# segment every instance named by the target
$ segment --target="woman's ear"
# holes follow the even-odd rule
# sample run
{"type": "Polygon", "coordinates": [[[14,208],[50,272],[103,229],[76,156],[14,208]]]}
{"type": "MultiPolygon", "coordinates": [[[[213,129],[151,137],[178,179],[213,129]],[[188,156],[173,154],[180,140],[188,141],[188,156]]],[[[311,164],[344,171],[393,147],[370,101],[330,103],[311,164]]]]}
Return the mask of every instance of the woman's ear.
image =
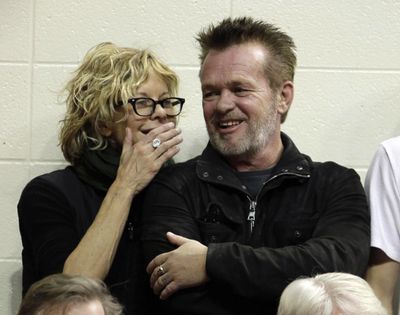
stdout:
{"type": "Polygon", "coordinates": [[[294,97],[294,86],[292,81],[285,81],[282,86],[279,96],[278,101],[278,111],[281,115],[286,115],[289,110],[290,107],[294,97]]]}
{"type": "Polygon", "coordinates": [[[103,122],[99,122],[99,130],[101,135],[105,137],[110,137],[112,133],[111,123],[102,121],[103,122]]]}

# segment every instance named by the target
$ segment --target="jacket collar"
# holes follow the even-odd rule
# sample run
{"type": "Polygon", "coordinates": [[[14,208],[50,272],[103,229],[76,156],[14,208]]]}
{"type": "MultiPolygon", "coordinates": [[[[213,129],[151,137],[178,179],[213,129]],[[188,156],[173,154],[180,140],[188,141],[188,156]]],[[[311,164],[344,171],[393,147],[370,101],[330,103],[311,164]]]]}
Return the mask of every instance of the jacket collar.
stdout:
{"type": "Polygon", "coordinates": [[[274,169],[274,174],[281,173],[290,173],[302,176],[310,176],[310,169],[312,162],[310,158],[306,155],[302,154],[297,148],[294,143],[285,133],[281,132],[281,137],[284,148],[281,158],[278,162],[274,169]]]}
{"type": "MultiPolygon", "coordinates": [[[[196,171],[199,178],[206,181],[235,187],[242,186],[234,171],[219,152],[214,149],[210,143],[208,144],[197,162],[196,171]]],[[[284,175],[289,175],[296,176],[300,178],[305,178],[310,177],[310,173],[311,159],[307,156],[299,152],[299,151],[293,142],[285,133],[281,132],[281,137],[284,148],[282,155],[279,161],[272,171],[272,177],[276,177],[284,175]]]]}

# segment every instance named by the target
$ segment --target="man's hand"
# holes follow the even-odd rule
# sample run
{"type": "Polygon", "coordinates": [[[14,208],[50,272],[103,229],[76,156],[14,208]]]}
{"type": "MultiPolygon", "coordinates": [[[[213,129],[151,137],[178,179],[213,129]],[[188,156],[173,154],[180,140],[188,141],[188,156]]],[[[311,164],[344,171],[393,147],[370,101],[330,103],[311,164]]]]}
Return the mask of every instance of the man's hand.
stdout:
{"type": "Polygon", "coordinates": [[[166,299],[176,292],[181,289],[198,286],[209,281],[206,271],[206,258],[208,248],[204,245],[197,241],[193,240],[168,232],[167,237],[168,241],[173,244],[179,247],[172,251],[158,255],[147,266],[147,273],[151,274],[150,279],[150,284],[155,294],[159,295],[162,300],[166,299]]]}

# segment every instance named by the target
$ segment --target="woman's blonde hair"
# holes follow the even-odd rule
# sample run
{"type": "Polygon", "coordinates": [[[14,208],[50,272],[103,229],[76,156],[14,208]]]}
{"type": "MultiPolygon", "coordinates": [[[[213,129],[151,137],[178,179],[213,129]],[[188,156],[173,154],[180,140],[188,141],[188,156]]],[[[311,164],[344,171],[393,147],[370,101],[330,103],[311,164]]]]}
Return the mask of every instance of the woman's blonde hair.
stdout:
{"type": "Polygon", "coordinates": [[[367,282],[363,279],[352,274],[337,272],[318,274],[316,277],[302,278],[298,279],[289,284],[283,292],[281,296],[277,315],[357,315],[361,314],[366,315],[387,315],[386,311],[367,282]]]}
{"type": "Polygon", "coordinates": [[[115,105],[121,102],[127,105],[127,100],[134,95],[139,86],[145,82],[151,73],[158,75],[166,84],[171,96],[176,96],[178,88],[178,78],[175,72],[157,58],[153,52],[145,49],[141,50],[132,48],[121,47],[109,42],[99,44],[88,51],[81,64],[65,87],[67,111],[65,117],[62,121],[62,125],[59,136],[60,146],[66,160],[73,164],[81,155],[85,145],[91,145],[90,149],[101,150],[107,147],[108,141],[101,133],[101,128],[105,123],[114,121],[115,105]]]}

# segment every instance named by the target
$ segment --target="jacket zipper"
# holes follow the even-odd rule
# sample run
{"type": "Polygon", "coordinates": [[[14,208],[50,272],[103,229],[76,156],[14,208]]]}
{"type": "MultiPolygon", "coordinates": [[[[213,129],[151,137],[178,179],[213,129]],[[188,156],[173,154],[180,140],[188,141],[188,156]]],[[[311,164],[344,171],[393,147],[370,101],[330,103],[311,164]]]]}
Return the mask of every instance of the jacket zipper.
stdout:
{"type": "Polygon", "coordinates": [[[249,211],[247,219],[248,222],[249,220],[250,234],[252,234],[255,223],[255,218],[257,202],[256,200],[252,200],[249,196],[247,196],[250,202],[249,211]]]}
{"type": "Polygon", "coordinates": [[[269,179],[265,182],[264,182],[255,199],[256,200],[252,200],[247,194],[247,197],[249,201],[249,211],[247,219],[248,223],[249,221],[250,234],[251,236],[255,225],[256,213],[256,209],[258,197],[262,189],[265,185],[278,177],[285,175],[292,175],[305,178],[309,178],[311,176],[309,175],[302,175],[295,173],[289,172],[285,172],[287,173],[280,173],[275,175],[269,179]]]}

